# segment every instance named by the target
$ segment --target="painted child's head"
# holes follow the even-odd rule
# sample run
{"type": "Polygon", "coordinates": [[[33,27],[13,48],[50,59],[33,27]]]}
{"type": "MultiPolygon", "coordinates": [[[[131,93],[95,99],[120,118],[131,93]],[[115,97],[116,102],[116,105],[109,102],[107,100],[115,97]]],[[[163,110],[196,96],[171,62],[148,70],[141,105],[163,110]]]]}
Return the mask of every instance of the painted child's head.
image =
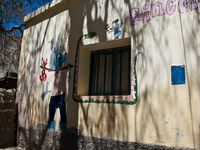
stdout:
{"type": "Polygon", "coordinates": [[[58,69],[62,68],[62,63],[64,63],[65,62],[67,53],[66,53],[62,55],[61,52],[58,52],[56,56],[56,67],[55,65],[56,69],[56,72],[58,72],[58,69]]]}

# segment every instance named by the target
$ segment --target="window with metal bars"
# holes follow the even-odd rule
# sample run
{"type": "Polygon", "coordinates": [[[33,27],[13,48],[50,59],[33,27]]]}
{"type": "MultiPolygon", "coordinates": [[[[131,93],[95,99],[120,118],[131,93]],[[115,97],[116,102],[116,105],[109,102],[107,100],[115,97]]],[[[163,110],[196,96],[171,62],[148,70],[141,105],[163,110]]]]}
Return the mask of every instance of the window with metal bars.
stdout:
{"type": "Polygon", "coordinates": [[[131,50],[130,46],[123,46],[125,47],[121,47],[106,49],[94,51],[91,51],[90,69],[89,90],[88,94],[91,95],[130,95],[130,68],[131,50]]]}

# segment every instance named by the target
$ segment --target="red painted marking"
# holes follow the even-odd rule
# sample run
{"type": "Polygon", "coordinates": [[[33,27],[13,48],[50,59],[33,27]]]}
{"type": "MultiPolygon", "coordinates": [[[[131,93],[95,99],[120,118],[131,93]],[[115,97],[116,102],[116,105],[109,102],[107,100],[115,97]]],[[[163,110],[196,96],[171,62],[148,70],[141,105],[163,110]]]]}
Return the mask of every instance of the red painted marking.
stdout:
{"type": "Polygon", "coordinates": [[[47,62],[47,58],[45,62],[43,58],[42,59],[43,63],[43,67],[42,74],[40,76],[40,80],[42,81],[46,81],[47,77],[46,73],[45,73],[47,62]]]}
{"type": "Polygon", "coordinates": [[[107,31],[110,27],[108,23],[105,28],[107,31]]]}

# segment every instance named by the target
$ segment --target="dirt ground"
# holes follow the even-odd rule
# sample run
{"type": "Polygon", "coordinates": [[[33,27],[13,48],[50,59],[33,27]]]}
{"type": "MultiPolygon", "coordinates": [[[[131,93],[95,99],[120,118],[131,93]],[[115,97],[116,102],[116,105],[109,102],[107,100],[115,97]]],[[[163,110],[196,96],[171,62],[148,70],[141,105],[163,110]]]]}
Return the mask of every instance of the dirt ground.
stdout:
{"type": "Polygon", "coordinates": [[[26,150],[19,147],[7,147],[9,148],[5,148],[1,149],[0,147],[0,150],[26,150]]]}

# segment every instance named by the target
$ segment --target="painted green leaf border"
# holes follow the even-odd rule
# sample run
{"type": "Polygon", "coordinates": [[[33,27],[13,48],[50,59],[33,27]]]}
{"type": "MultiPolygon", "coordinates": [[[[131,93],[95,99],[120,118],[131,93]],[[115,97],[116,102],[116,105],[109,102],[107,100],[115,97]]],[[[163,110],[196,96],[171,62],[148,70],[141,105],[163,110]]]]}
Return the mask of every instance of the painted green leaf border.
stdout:
{"type": "Polygon", "coordinates": [[[133,63],[134,67],[135,85],[134,88],[135,93],[135,97],[137,97],[133,100],[135,101],[131,101],[129,102],[128,100],[120,101],[120,100],[116,102],[115,101],[115,100],[110,101],[108,100],[96,100],[96,101],[93,99],[86,100],[84,101],[81,99],[79,100],[75,98],[75,94],[76,94],[75,92],[76,88],[75,86],[76,82],[76,78],[75,78],[77,71],[76,71],[78,59],[77,61],[77,58],[79,50],[80,42],[82,39],[82,38],[87,36],[87,34],[82,36],[81,36],[78,41],[77,44],[76,55],[75,59],[74,72],[73,89],[73,99],[75,102],[82,103],[103,103],[116,104],[120,104],[133,105],[137,103],[138,96],[137,93],[138,93],[137,89],[138,91],[137,86],[137,81],[136,66],[137,56],[139,55],[136,55],[134,59],[135,59],[134,64],[133,63]]]}

